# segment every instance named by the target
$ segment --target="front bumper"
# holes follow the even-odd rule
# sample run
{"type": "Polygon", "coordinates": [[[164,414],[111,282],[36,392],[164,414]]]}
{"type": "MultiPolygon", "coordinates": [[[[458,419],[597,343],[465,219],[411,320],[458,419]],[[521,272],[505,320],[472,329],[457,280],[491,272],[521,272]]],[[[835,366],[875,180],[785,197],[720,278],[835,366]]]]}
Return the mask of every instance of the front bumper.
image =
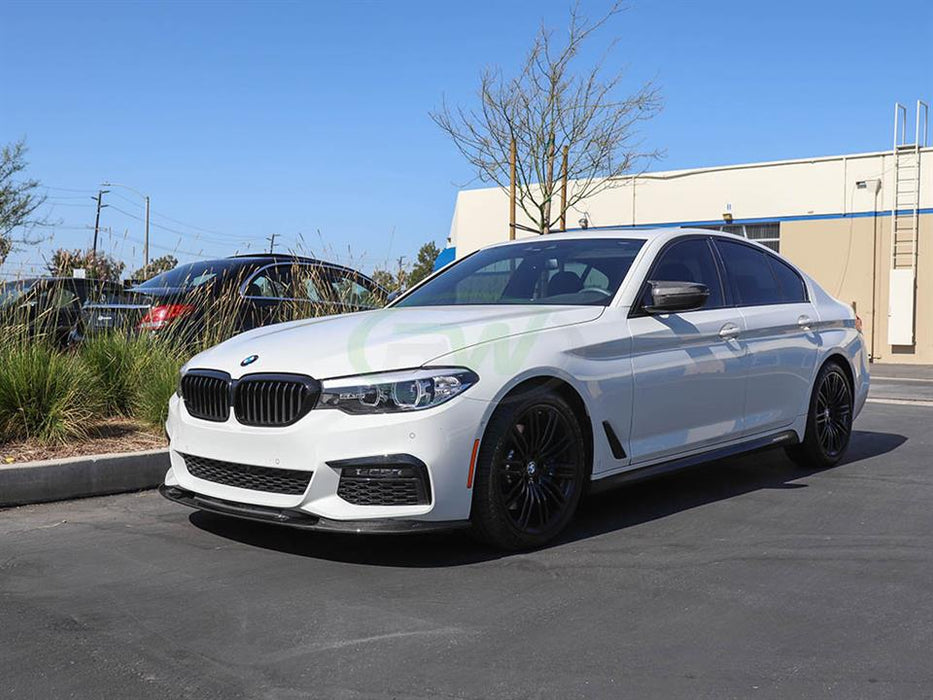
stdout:
{"type": "MultiPolygon", "coordinates": [[[[293,425],[275,428],[246,426],[238,423],[232,415],[223,424],[192,418],[178,398],[172,397],[166,429],[170,437],[171,467],[165,477],[164,494],[186,492],[192,494],[185,504],[192,505],[193,498],[210,499],[214,507],[230,509],[230,504],[258,508],[267,522],[271,511],[286,515],[286,524],[332,530],[327,521],[347,523],[345,530],[376,530],[370,521],[385,520],[442,523],[445,529],[452,522],[469,520],[472,493],[468,480],[473,443],[482,433],[482,424],[489,403],[463,396],[433,409],[402,414],[350,415],[331,409],[313,410],[293,425]],[[415,505],[357,505],[338,496],[342,463],[370,460],[384,455],[411,455],[427,467],[430,492],[426,502],[415,505]],[[285,494],[243,488],[196,477],[188,470],[184,455],[277,470],[295,470],[310,474],[310,482],[302,494],[285,494]]],[[[226,512],[246,518],[250,514],[226,512]]],[[[402,532],[412,529],[401,525],[402,532]]]]}

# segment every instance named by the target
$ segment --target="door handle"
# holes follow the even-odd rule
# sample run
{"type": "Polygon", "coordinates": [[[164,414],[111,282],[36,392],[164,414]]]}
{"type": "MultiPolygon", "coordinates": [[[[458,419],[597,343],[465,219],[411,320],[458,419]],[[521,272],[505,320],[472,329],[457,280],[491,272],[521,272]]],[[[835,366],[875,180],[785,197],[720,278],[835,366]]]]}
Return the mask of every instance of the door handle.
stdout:
{"type": "Polygon", "coordinates": [[[805,330],[810,330],[811,318],[807,315],[804,314],[799,317],[797,321],[797,325],[801,328],[805,330]]]}
{"type": "Polygon", "coordinates": [[[741,329],[735,324],[730,322],[723,325],[719,332],[719,336],[724,339],[732,339],[739,335],[741,329]]]}

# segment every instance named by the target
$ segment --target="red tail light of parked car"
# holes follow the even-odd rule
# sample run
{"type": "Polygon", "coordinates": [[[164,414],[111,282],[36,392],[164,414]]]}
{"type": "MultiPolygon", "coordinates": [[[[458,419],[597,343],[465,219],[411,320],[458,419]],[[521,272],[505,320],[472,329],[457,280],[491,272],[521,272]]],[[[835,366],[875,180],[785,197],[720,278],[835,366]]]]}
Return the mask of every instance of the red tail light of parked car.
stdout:
{"type": "Polygon", "coordinates": [[[162,305],[153,306],[144,316],[140,321],[137,327],[140,330],[160,330],[174,321],[194,311],[195,307],[191,305],[183,304],[166,304],[162,305]]]}

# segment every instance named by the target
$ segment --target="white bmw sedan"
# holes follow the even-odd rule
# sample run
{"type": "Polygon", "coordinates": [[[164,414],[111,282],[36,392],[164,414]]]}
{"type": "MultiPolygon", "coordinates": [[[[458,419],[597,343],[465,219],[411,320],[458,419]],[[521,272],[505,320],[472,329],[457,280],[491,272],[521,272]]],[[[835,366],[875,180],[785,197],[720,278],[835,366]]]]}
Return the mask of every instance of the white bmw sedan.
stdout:
{"type": "Polygon", "coordinates": [[[516,549],[542,545],[568,525],[585,491],[760,448],[783,447],[794,461],[812,467],[830,466],[844,456],[854,419],[865,402],[870,383],[863,338],[853,309],[834,299],[805,274],[766,247],[729,235],[700,230],[662,229],[557,234],[487,247],[446,267],[380,310],[287,323],[247,332],[194,357],[183,369],[166,426],[170,439],[171,468],[160,491],[172,501],[221,514],[317,530],[393,532],[468,526],[497,547],[516,549]]]}

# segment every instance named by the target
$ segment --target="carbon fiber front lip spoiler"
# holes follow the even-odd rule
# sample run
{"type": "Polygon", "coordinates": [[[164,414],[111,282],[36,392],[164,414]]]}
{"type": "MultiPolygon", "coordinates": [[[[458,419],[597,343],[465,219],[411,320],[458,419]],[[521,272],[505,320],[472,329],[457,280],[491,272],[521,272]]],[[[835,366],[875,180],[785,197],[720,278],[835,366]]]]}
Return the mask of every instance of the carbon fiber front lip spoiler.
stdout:
{"type": "Polygon", "coordinates": [[[178,487],[162,484],[158,491],[169,500],[196,509],[238,518],[314,531],[357,534],[403,534],[417,532],[445,531],[470,527],[470,521],[427,521],[395,519],[391,518],[363,520],[341,521],[316,516],[292,509],[280,509],[234,502],[205,496],[178,487]]]}

